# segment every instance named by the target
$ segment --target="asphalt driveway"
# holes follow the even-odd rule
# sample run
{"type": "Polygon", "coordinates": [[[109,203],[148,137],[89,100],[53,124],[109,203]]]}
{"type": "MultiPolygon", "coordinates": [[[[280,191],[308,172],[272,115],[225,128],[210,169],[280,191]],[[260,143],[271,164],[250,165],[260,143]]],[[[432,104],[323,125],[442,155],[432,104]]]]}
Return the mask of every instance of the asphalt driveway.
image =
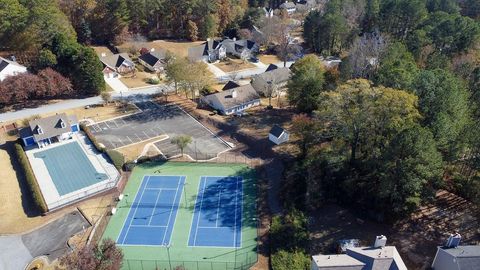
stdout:
{"type": "Polygon", "coordinates": [[[86,219],[77,211],[73,211],[50,223],[31,232],[21,235],[0,236],[0,270],[11,270],[24,269],[27,264],[31,262],[33,258],[40,256],[47,256],[51,262],[63,255],[69,248],[67,245],[67,240],[74,235],[91,226],[86,219]]]}

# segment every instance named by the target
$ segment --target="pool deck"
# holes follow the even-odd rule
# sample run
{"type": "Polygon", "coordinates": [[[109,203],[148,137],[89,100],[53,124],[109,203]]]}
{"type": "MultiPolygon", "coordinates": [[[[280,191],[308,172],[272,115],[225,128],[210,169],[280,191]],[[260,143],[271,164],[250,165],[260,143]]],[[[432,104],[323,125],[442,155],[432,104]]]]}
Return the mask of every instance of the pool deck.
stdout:
{"type": "Polygon", "coordinates": [[[53,144],[40,149],[38,148],[27,150],[26,153],[45,201],[49,210],[52,210],[100,192],[106,190],[115,186],[120,176],[119,172],[115,168],[106,158],[103,154],[96,151],[90,141],[82,134],[78,133],[72,139],[53,144]],[[106,174],[108,179],[63,195],[60,195],[52,179],[42,158],[36,158],[33,154],[40,152],[67,144],[73,142],[77,142],[97,172],[106,174]]]}

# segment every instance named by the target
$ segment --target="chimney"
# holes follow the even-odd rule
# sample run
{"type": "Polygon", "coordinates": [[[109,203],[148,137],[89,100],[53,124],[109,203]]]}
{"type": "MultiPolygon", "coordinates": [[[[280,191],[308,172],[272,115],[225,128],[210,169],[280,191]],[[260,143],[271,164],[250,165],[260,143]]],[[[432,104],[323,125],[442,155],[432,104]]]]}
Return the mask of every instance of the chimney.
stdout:
{"type": "Polygon", "coordinates": [[[101,57],[106,57],[106,53],[102,52],[101,55],[101,57]]]}
{"type": "Polygon", "coordinates": [[[231,94],[232,98],[237,98],[237,94],[238,95],[236,90],[233,90],[231,94]]]}
{"type": "Polygon", "coordinates": [[[236,41],[236,37],[234,37],[233,39],[234,43],[236,41]]]}
{"type": "Polygon", "coordinates": [[[379,235],[381,236],[377,236],[375,240],[374,247],[374,248],[385,247],[386,245],[387,237],[383,235],[379,235]]]}
{"type": "Polygon", "coordinates": [[[211,39],[212,38],[207,38],[207,42],[209,42],[211,39]]]}
{"type": "Polygon", "coordinates": [[[155,50],[155,48],[151,48],[150,51],[150,52],[154,52],[155,50]]]}
{"type": "Polygon", "coordinates": [[[446,243],[446,247],[449,248],[454,248],[458,247],[461,240],[461,235],[458,233],[454,233],[456,234],[451,234],[448,239],[446,243]]]}
{"type": "Polygon", "coordinates": [[[15,55],[11,55],[10,57],[11,61],[16,62],[16,58],[15,55]]]}

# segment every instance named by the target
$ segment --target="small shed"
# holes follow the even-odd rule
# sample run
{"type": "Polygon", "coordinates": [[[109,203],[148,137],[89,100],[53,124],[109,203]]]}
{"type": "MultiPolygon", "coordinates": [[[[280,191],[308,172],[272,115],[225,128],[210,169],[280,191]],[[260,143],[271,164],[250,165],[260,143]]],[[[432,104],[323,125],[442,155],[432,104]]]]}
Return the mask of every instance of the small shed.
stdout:
{"type": "Polygon", "coordinates": [[[270,131],[269,134],[269,140],[278,145],[282,143],[287,142],[289,139],[289,133],[284,129],[277,125],[274,125],[270,131]]]}

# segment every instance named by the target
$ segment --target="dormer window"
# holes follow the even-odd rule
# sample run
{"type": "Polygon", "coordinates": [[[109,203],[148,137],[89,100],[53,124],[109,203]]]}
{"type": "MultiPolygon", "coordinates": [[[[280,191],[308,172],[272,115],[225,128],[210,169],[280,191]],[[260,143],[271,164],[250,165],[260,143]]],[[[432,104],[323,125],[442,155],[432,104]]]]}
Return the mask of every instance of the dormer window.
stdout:
{"type": "Polygon", "coordinates": [[[66,128],[66,126],[65,122],[61,119],[60,120],[60,124],[61,128],[66,128]]]}
{"type": "Polygon", "coordinates": [[[39,126],[37,126],[37,130],[38,134],[43,134],[43,131],[41,127],[39,126]]]}

